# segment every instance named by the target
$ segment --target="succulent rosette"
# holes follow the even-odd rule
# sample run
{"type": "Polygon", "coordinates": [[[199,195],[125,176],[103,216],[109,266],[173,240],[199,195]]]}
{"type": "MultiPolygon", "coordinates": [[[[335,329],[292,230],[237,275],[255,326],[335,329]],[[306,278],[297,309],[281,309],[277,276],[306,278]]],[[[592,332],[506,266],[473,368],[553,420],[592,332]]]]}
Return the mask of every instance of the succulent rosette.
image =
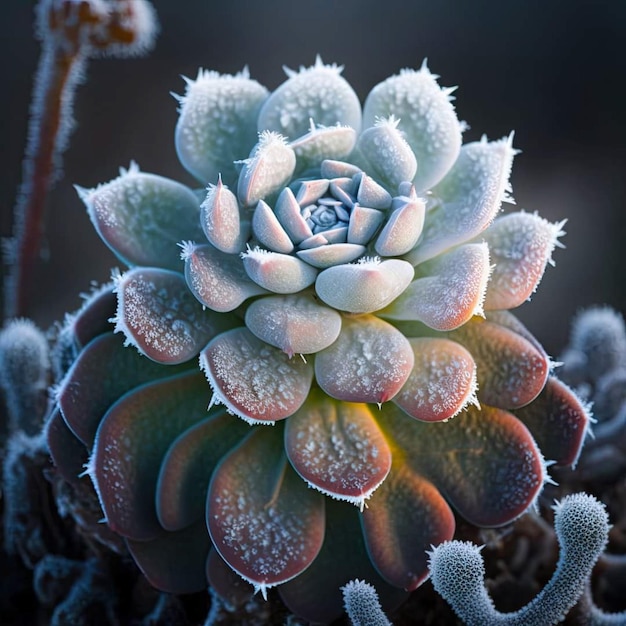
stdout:
{"type": "Polygon", "coordinates": [[[450,93],[427,68],[405,70],[374,87],[363,106],[337,66],[317,63],[293,73],[271,94],[245,72],[231,77],[201,70],[180,99],[176,146],[182,165],[207,187],[201,192],[132,166],[114,180],[91,190],[78,189],[97,231],[129,269],[115,275],[114,293],[100,291],[69,324],[78,354],[57,389],[58,409],[49,428],[50,447],[60,470],[76,481],[77,458],[86,463],[109,528],[122,536],[139,567],[156,587],[180,594],[210,585],[230,601],[275,586],[293,612],[313,621],[331,621],[342,611],[340,586],[357,577],[373,581],[387,607],[400,601],[427,578],[427,548],[454,536],[455,513],[478,526],[499,526],[514,520],[532,505],[547,479],[547,462],[575,464],[588,424],[588,413],[568,388],[551,375],[551,362],[539,343],[508,310],[522,304],[535,291],[563,228],[525,211],[498,215],[510,192],[509,176],[514,155],[511,138],[464,144],[450,93]],[[114,330],[103,321],[113,315],[114,330]]]}

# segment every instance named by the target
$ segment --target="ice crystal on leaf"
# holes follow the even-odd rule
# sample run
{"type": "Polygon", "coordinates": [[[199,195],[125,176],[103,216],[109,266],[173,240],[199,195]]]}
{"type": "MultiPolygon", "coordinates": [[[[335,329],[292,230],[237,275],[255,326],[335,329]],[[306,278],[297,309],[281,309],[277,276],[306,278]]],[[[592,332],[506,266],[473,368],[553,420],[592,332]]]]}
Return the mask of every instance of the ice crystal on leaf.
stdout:
{"type": "Polygon", "coordinates": [[[562,225],[522,211],[498,215],[511,193],[509,177],[515,153],[511,138],[462,144],[463,124],[457,120],[450,93],[427,68],[403,71],[375,86],[362,107],[339,67],[318,61],[311,67],[292,72],[272,94],[243,72],[231,77],[201,70],[181,98],[175,140],[180,160],[207,191],[204,199],[177,182],[132,168],[111,182],[80,194],[102,238],[130,268],[116,276],[115,329],[148,360],[126,350],[108,325],[73,323],[95,329],[80,344],[82,351],[63,379],[56,398],[61,412],[53,430],[56,458],[70,480],[72,467],[62,450],[90,450],[89,471],[110,527],[126,538],[131,554],[153,585],[170,592],[195,591],[209,583],[227,597],[233,570],[263,594],[275,585],[291,610],[308,621],[330,622],[343,611],[339,586],[360,576],[374,582],[386,609],[428,577],[426,547],[453,538],[456,512],[478,526],[497,526],[510,522],[531,507],[548,478],[544,457],[569,465],[577,458],[589,420],[586,409],[550,372],[552,362],[528,330],[508,312],[531,296],[560,241],[562,225]]]}

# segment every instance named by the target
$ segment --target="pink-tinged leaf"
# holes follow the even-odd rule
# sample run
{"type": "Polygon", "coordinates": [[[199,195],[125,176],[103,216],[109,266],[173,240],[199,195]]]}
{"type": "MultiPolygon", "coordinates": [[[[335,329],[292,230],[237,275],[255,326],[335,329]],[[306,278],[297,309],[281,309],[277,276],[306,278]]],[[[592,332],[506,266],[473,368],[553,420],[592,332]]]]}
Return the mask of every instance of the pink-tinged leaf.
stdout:
{"type": "Polygon", "coordinates": [[[83,472],[88,460],[88,452],[85,446],[73,433],[66,424],[57,406],[49,417],[45,428],[46,440],[50,454],[55,467],[63,479],[72,485],[76,485],[81,482],[79,476],[83,472]]]}
{"type": "Polygon", "coordinates": [[[110,320],[115,314],[117,299],[114,292],[114,286],[111,282],[102,286],[91,294],[87,295],[84,303],[81,308],[71,320],[71,324],[73,332],[79,347],[85,346],[93,339],[99,335],[112,330],[113,326],[110,320]]]}
{"type": "Polygon", "coordinates": [[[319,551],[323,541],[325,521],[324,508],[324,496],[309,488],[291,468],[284,454],[282,427],[256,429],[222,461],[213,475],[207,501],[207,525],[215,547],[227,563],[244,578],[265,594],[266,588],[277,585],[292,579],[308,567],[319,551]]]}
{"type": "Polygon", "coordinates": [[[250,158],[245,160],[238,181],[237,195],[240,202],[244,207],[253,207],[262,199],[279,191],[291,178],[296,166],[296,157],[294,151],[287,145],[283,136],[275,132],[265,131],[259,134],[259,141],[250,154],[250,158]]]}
{"type": "MultiPolygon", "coordinates": [[[[362,256],[366,250],[365,246],[351,243],[336,243],[332,245],[322,245],[308,249],[300,250],[297,253],[298,257],[316,268],[324,269],[333,266],[352,262],[362,256]]],[[[332,244],[333,242],[329,240],[329,235],[330,231],[325,231],[322,236],[332,244]]],[[[337,229],[345,232],[347,233],[347,229],[337,229]]]]}
{"type": "Polygon", "coordinates": [[[561,466],[566,465],[575,466],[588,431],[590,418],[587,408],[574,393],[563,383],[554,377],[549,377],[546,386],[536,399],[528,405],[514,412],[517,418],[522,421],[531,432],[545,457],[561,466]]]}
{"type": "Polygon", "coordinates": [[[275,214],[266,202],[260,200],[255,208],[252,220],[252,226],[254,234],[261,244],[272,251],[287,254],[293,251],[294,245],[289,236],[279,221],[275,214]]]}
{"type": "Polygon", "coordinates": [[[322,177],[330,179],[340,178],[344,177],[351,178],[362,171],[358,166],[340,160],[326,159],[321,163],[320,172],[322,177]]]}
{"type": "Polygon", "coordinates": [[[259,299],[250,304],[245,315],[246,326],[258,337],[273,346],[279,348],[290,357],[294,354],[309,354],[318,352],[332,344],[337,338],[341,329],[341,317],[338,312],[318,303],[313,296],[306,294],[274,296],[259,299]]]}
{"type": "Polygon", "coordinates": [[[535,501],[545,482],[546,474],[542,455],[527,428],[513,415],[500,409],[483,406],[481,410],[472,406],[447,423],[425,423],[415,421],[392,404],[384,405],[379,415],[379,421],[384,431],[405,454],[405,459],[414,472],[431,481],[451,505],[472,524],[489,527],[500,526],[513,520],[525,512],[535,501]]]}
{"type": "Polygon", "coordinates": [[[183,242],[181,255],[185,263],[185,278],[189,289],[200,303],[212,310],[220,313],[229,312],[235,309],[247,299],[267,292],[249,278],[238,255],[224,254],[209,244],[200,245],[189,242],[183,242]]]}
{"type": "Polygon", "coordinates": [[[476,363],[478,384],[478,399],[482,403],[506,409],[519,408],[531,402],[542,390],[547,380],[550,369],[549,358],[536,342],[532,342],[520,334],[491,321],[475,320],[448,334],[450,338],[464,345],[471,353],[476,363]]]}
{"type": "Polygon", "coordinates": [[[140,385],[156,379],[167,377],[187,370],[189,365],[169,366],[156,363],[143,357],[134,350],[125,348],[120,337],[110,332],[101,335],[92,341],[83,349],[59,386],[56,395],[64,419],[74,434],[87,446],[92,446],[99,423],[110,406],[127,392],[140,385]]]}
{"type": "Polygon", "coordinates": [[[445,331],[454,329],[465,323],[475,315],[483,315],[483,302],[490,271],[488,246],[484,243],[463,245],[417,268],[416,278],[398,298],[381,315],[390,319],[420,321],[436,330],[445,331]]]}
{"type": "Polygon", "coordinates": [[[272,423],[292,415],[304,402],[309,392],[313,376],[313,366],[299,359],[291,359],[282,351],[260,340],[246,328],[241,327],[221,334],[209,343],[200,355],[200,364],[214,392],[214,401],[224,404],[228,410],[250,423],[272,423]]]}
{"type": "Polygon", "coordinates": [[[386,209],[390,208],[392,202],[392,198],[388,191],[369,176],[362,172],[355,175],[353,179],[357,185],[357,202],[363,206],[375,209],[386,209]]]}
{"type": "Polygon", "coordinates": [[[160,467],[164,456],[173,440],[191,426],[205,418],[210,398],[210,390],[200,372],[193,372],[144,385],[125,395],[110,408],[98,428],[89,470],[90,475],[96,487],[107,522],[111,528],[125,537],[140,541],[154,539],[163,531],[156,516],[155,493],[160,467]]]}
{"type": "Polygon", "coordinates": [[[447,503],[433,484],[401,463],[397,463],[380,489],[374,495],[362,515],[362,523],[365,540],[371,560],[383,578],[392,585],[410,591],[418,587],[428,576],[426,547],[451,539],[454,535],[455,525],[454,516],[447,503]]]}
{"type": "Polygon", "coordinates": [[[421,234],[425,216],[425,202],[416,196],[413,188],[411,197],[396,197],[393,202],[399,204],[393,211],[375,243],[376,252],[382,256],[400,256],[410,251],[416,244],[421,234]]]}
{"type": "Polygon", "coordinates": [[[228,325],[224,317],[205,310],[189,290],[182,274],[157,268],[134,268],[117,279],[118,306],[116,317],[116,332],[123,332],[128,344],[132,344],[143,354],[154,361],[168,365],[182,363],[194,357],[208,341],[228,325]]]}
{"type": "Polygon", "coordinates": [[[470,404],[477,404],[476,391],[477,391],[476,366],[471,354],[460,344],[443,338],[409,338],[414,354],[414,366],[407,381],[392,401],[412,417],[427,422],[444,421],[453,417],[470,404]]]}
{"type": "Polygon", "coordinates": [[[378,258],[374,259],[366,258],[354,264],[342,265],[331,267],[322,271],[317,278],[315,288],[318,295],[326,304],[340,310],[352,313],[369,313],[382,309],[398,297],[409,285],[414,275],[413,267],[407,262],[397,259],[390,259],[381,262],[378,258]]]}
{"type": "Polygon", "coordinates": [[[156,490],[156,511],[160,523],[167,531],[179,531],[204,516],[206,495],[212,474],[219,461],[229,451],[249,432],[249,426],[223,411],[191,427],[174,440],[164,457],[159,474],[156,490]]]}
{"type": "Polygon", "coordinates": [[[556,246],[561,246],[558,238],[565,233],[562,230],[563,222],[553,224],[535,214],[517,212],[496,219],[484,233],[482,238],[489,246],[491,261],[495,264],[486,293],[485,309],[510,309],[518,306],[528,299],[535,290],[543,275],[547,264],[552,263],[552,254],[556,246]]]}
{"type": "Polygon", "coordinates": [[[120,259],[129,265],[153,266],[175,270],[181,267],[177,252],[171,243],[185,239],[196,239],[202,236],[199,221],[199,203],[193,191],[180,183],[160,176],[140,172],[138,167],[133,163],[128,171],[122,169],[119,177],[92,190],[79,190],[79,194],[99,235],[120,259]]]}
{"type": "Polygon", "coordinates": [[[293,141],[289,144],[296,154],[298,171],[311,168],[317,168],[327,157],[340,160],[349,156],[355,146],[357,134],[355,130],[348,126],[337,125],[331,126],[316,126],[312,125],[310,131],[293,141]]]}
{"type": "Polygon", "coordinates": [[[206,568],[206,574],[210,589],[216,593],[228,605],[232,607],[239,608],[249,601],[254,596],[254,587],[235,572],[224,560],[219,554],[215,548],[211,548],[207,559],[206,568]]]}
{"type": "Polygon", "coordinates": [[[207,588],[206,563],[211,544],[204,520],[177,532],[165,532],[150,541],[135,541],[127,538],[127,545],[131,555],[140,569],[151,585],[164,592],[174,594],[185,594],[203,591],[207,588]]]}
{"type": "Polygon", "coordinates": [[[362,510],[365,502],[385,479],[391,466],[391,452],[386,440],[368,406],[364,404],[338,402],[318,390],[312,392],[303,406],[285,423],[285,448],[292,466],[309,485],[329,496],[356,504],[362,510]]]}
{"type": "Polygon", "coordinates": [[[242,255],[244,268],[249,277],[258,285],[263,288],[275,293],[286,294],[296,293],[313,284],[319,271],[300,259],[293,256],[264,250],[257,247],[248,251],[242,255]]]}
{"type": "Polygon", "coordinates": [[[280,194],[277,199],[274,209],[275,215],[293,243],[298,244],[305,240],[313,235],[311,229],[301,214],[301,208],[294,194],[288,186],[280,194]]]}
{"type": "Polygon", "coordinates": [[[350,218],[347,237],[347,241],[354,244],[367,245],[385,219],[385,214],[381,211],[374,209],[363,207],[356,203],[350,214],[350,218]]]}
{"type": "Polygon", "coordinates": [[[298,616],[310,622],[327,624],[340,617],[344,611],[343,601],[340,587],[355,578],[366,580],[375,586],[384,610],[391,611],[401,604],[409,596],[406,592],[391,585],[381,578],[368,557],[359,522],[359,513],[348,504],[326,499],[326,532],[321,550],[311,565],[297,577],[277,588],[281,597],[289,609],[298,616]]]}
{"type": "Polygon", "coordinates": [[[497,324],[506,328],[521,336],[532,344],[539,352],[544,352],[543,346],[514,314],[505,310],[490,310],[485,312],[485,319],[490,322],[497,324]]]}
{"type": "Polygon", "coordinates": [[[220,176],[216,185],[209,185],[207,195],[200,208],[200,221],[202,229],[210,243],[219,250],[225,253],[233,254],[242,252],[250,235],[250,223],[243,220],[240,211],[236,196],[223,184],[220,176]]]}
{"type": "Polygon", "coordinates": [[[386,322],[374,316],[368,315],[355,318],[345,318],[338,338],[332,345],[318,353],[315,360],[315,371],[317,383],[327,393],[334,398],[350,402],[383,403],[395,396],[409,377],[414,363],[413,351],[410,344],[403,334],[386,322]]]}
{"type": "Polygon", "coordinates": [[[433,190],[434,197],[439,200],[440,204],[432,208],[428,213],[422,237],[415,249],[406,257],[412,264],[416,265],[434,257],[454,246],[465,242],[477,236],[487,228],[500,209],[502,202],[508,200],[507,192],[510,191],[509,178],[515,151],[512,147],[512,136],[495,142],[480,141],[464,145],[456,162],[448,174],[433,190]]]}

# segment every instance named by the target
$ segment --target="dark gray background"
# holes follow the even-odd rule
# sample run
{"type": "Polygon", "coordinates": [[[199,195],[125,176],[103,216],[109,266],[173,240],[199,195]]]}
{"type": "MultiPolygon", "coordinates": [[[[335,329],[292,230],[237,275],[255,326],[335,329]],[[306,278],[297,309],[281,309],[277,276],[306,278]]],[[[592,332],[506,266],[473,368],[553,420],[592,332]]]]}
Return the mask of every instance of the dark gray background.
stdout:
{"type": "MultiPolygon", "coordinates": [[[[310,65],[319,51],[325,61],[346,65],[344,75],[363,100],[370,88],[402,67],[418,67],[425,56],[444,86],[459,85],[456,104],[459,117],[471,124],[464,140],[476,140],[484,133],[495,140],[515,129],[515,146],[523,151],[515,161],[512,180],[517,206],[555,221],[568,217],[566,249],[555,252],[556,268],[549,268],[537,294],[517,311],[553,355],[558,353],[566,338],[571,316],[583,306],[602,302],[626,311],[625,269],[626,131],[624,92],[626,85],[626,3],[619,1],[554,0],[515,2],[468,0],[307,0],[154,0],[162,28],[156,48],[147,58],[132,60],[99,59],[89,62],[85,84],[78,87],[74,115],[78,123],[64,160],[65,177],[50,196],[47,231],[49,261],[39,268],[31,315],[44,326],[80,304],[77,294],[88,289],[91,279],[105,281],[116,261],[96,236],[71,183],[89,187],[116,177],[118,167],[135,159],[143,169],[193,183],[176,159],[173,141],[177,105],[168,92],[183,92],[182,74],[194,77],[199,66],[230,73],[249,65],[252,76],[272,90],[285,79],[281,66],[310,65]]],[[[1,171],[0,186],[1,234],[9,234],[13,201],[20,178],[32,79],[40,48],[32,37],[33,1],[3,0],[0,48],[3,87],[0,102],[1,171]]]]}

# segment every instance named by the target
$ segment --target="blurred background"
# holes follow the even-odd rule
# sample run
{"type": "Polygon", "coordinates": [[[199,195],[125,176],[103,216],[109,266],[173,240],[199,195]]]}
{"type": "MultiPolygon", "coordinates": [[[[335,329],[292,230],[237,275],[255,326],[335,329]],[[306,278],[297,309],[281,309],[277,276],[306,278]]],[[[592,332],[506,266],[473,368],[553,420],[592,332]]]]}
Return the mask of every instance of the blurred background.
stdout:
{"type": "MultiPolygon", "coordinates": [[[[312,64],[318,52],[325,61],[345,65],[344,76],[363,100],[372,86],[404,67],[420,67],[424,56],[443,86],[459,85],[456,103],[458,115],[470,125],[464,141],[478,140],[484,132],[492,140],[516,131],[514,145],[523,152],[515,160],[512,181],[517,207],[537,212],[552,221],[568,218],[565,250],[555,251],[556,268],[549,268],[533,300],[516,311],[552,354],[557,356],[566,339],[572,315],[589,304],[608,304],[626,312],[626,48],[626,2],[619,0],[529,0],[522,2],[443,0],[153,0],[162,29],[155,48],[145,59],[95,59],[89,62],[84,83],[77,89],[74,112],[77,124],[64,157],[64,177],[49,197],[45,261],[39,265],[31,315],[43,328],[80,305],[79,293],[88,291],[92,280],[105,282],[118,262],[98,238],[71,184],[90,187],[115,177],[119,168],[136,159],[142,169],[196,185],[176,159],[173,137],[177,116],[172,92],[183,93],[182,75],[195,77],[199,66],[232,74],[248,64],[252,77],[273,90],[285,79],[282,64],[292,68],[312,64]]],[[[0,104],[0,235],[10,235],[14,200],[21,177],[21,161],[25,142],[32,82],[39,54],[39,43],[33,39],[33,0],[3,0],[0,45],[2,85],[0,104]]]]}

